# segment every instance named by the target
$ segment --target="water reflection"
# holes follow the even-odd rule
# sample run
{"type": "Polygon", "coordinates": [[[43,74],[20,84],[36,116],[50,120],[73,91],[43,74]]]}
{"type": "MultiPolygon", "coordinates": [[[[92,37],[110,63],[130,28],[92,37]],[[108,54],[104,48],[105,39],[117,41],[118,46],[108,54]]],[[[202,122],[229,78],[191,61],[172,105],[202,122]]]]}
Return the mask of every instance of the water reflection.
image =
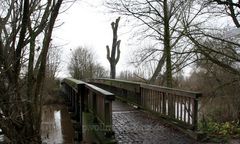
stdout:
{"type": "Polygon", "coordinates": [[[4,136],[2,134],[1,136],[2,130],[1,128],[0,130],[0,144],[4,141],[4,136]]]}
{"type": "Polygon", "coordinates": [[[2,135],[0,135],[0,144],[3,143],[4,139],[4,136],[2,135]]]}
{"type": "Polygon", "coordinates": [[[60,105],[49,105],[43,107],[42,119],[41,132],[42,142],[45,143],[50,144],[73,143],[74,130],[73,130],[69,116],[65,107],[60,105]]]}

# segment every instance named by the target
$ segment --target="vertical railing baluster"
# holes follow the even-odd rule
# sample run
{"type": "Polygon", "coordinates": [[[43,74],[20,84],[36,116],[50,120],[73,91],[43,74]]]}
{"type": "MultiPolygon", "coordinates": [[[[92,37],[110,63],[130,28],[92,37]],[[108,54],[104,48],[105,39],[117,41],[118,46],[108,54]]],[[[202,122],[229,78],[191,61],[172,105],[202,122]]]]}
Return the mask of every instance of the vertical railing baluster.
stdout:
{"type": "Polygon", "coordinates": [[[198,129],[197,125],[198,121],[198,101],[201,96],[201,94],[196,94],[196,98],[194,99],[193,108],[193,130],[197,130],[198,129]]]}
{"type": "Polygon", "coordinates": [[[188,98],[188,123],[190,126],[190,122],[191,112],[190,104],[191,102],[191,98],[188,98]]]}
{"type": "Polygon", "coordinates": [[[186,107],[187,102],[186,104],[186,98],[184,98],[184,123],[186,123],[186,115],[187,109],[186,111],[187,105],[186,107]]]}
{"type": "Polygon", "coordinates": [[[163,92],[162,94],[163,96],[163,115],[166,115],[166,104],[167,106],[166,97],[166,93],[163,92]]]}
{"type": "Polygon", "coordinates": [[[180,101],[180,110],[181,108],[180,115],[181,121],[183,121],[183,98],[181,96],[180,101]]]}
{"type": "Polygon", "coordinates": [[[179,97],[180,96],[176,95],[176,99],[177,111],[177,120],[179,120],[179,97]]]}
{"type": "Polygon", "coordinates": [[[175,94],[172,94],[172,108],[173,114],[172,115],[174,120],[176,117],[176,108],[175,110],[176,106],[176,98],[175,100],[176,96],[175,94]]]}
{"type": "Polygon", "coordinates": [[[163,114],[162,108],[163,106],[163,99],[162,92],[159,91],[160,103],[160,113],[163,114]]]}

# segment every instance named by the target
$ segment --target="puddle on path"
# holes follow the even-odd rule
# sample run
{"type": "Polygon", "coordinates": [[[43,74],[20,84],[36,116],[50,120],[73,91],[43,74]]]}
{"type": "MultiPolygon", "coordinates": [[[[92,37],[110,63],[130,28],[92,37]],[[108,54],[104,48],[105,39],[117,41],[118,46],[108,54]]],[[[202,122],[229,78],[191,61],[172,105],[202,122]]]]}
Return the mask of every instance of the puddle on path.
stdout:
{"type": "Polygon", "coordinates": [[[59,105],[46,105],[48,106],[43,106],[42,120],[41,131],[42,142],[48,144],[73,144],[74,142],[74,131],[71,122],[70,117],[67,110],[65,106],[59,105]]]}

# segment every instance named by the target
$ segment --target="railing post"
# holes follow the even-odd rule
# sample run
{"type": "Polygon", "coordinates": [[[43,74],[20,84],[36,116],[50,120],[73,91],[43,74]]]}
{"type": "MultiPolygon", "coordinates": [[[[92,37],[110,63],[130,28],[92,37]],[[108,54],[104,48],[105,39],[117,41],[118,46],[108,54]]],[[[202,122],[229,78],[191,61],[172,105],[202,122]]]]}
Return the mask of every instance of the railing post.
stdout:
{"type": "Polygon", "coordinates": [[[138,90],[139,88],[138,98],[138,105],[141,106],[142,106],[142,93],[141,95],[142,91],[141,84],[138,84],[139,86],[138,90]]]}
{"type": "Polygon", "coordinates": [[[76,95],[77,95],[75,91],[74,90],[73,88],[72,91],[72,109],[73,115],[73,119],[75,119],[76,109],[76,95]]]}
{"type": "Polygon", "coordinates": [[[194,99],[193,106],[193,129],[194,131],[198,129],[198,103],[199,99],[201,96],[200,92],[199,94],[196,94],[196,98],[194,99]]]}
{"type": "Polygon", "coordinates": [[[71,104],[71,88],[68,84],[67,86],[67,93],[68,107],[69,111],[70,110],[71,104]]]}
{"type": "Polygon", "coordinates": [[[174,107],[173,96],[171,94],[167,93],[166,92],[168,104],[168,115],[170,118],[174,118],[174,107]]]}
{"type": "Polygon", "coordinates": [[[105,112],[105,120],[106,128],[106,132],[105,136],[108,137],[108,138],[113,136],[114,134],[113,130],[112,129],[112,101],[110,100],[105,99],[105,103],[104,104],[105,110],[104,114],[105,112]]]}
{"type": "Polygon", "coordinates": [[[78,84],[78,87],[76,99],[76,118],[78,130],[77,133],[78,133],[78,137],[77,135],[79,141],[82,141],[83,137],[83,120],[82,115],[84,104],[84,84],[78,84]]]}
{"type": "Polygon", "coordinates": [[[93,91],[92,96],[92,103],[91,101],[92,105],[92,109],[94,116],[94,122],[97,122],[97,101],[98,103],[97,98],[96,92],[95,94],[93,91]]]}
{"type": "Polygon", "coordinates": [[[69,111],[71,111],[72,105],[72,89],[73,88],[69,87],[69,111]]]}
{"type": "Polygon", "coordinates": [[[88,112],[89,110],[89,109],[88,106],[89,108],[88,104],[89,106],[88,101],[89,103],[88,98],[89,100],[88,96],[89,92],[87,88],[86,90],[86,88],[84,85],[83,92],[84,90],[82,101],[83,106],[82,104],[83,110],[84,112],[88,112]]]}

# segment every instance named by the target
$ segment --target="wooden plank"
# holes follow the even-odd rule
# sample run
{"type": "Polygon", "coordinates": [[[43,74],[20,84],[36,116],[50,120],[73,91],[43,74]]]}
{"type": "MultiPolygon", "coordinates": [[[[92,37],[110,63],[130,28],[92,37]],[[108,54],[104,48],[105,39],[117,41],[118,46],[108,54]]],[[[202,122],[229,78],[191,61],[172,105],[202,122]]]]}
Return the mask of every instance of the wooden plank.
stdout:
{"type": "Polygon", "coordinates": [[[135,92],[140,93],[140,83],[127,81],[114,79],[93,79],[88,81],[91,81],[89,82],[96,83],[100,83],[112,86],[119,88],[127,89],[127,90],[135,92]]]}
{"type": "Polygon", "coordinates": [[[85,84],[85,82],[71,78],[64,78],[63,81],[63,83],[65,83],[72,87],[76,92],[78,89],[78,84],[85,84]]]}
{"type": "Polygon", "coordinates": [[[95,86],[91,84],[85,84],[85,87],[94,92],[97,94],[104,95],[106,99],[107,98],[109,100],[114,100],[115,98],[114,94],[111,93],[105,90],[95,86]]]}

